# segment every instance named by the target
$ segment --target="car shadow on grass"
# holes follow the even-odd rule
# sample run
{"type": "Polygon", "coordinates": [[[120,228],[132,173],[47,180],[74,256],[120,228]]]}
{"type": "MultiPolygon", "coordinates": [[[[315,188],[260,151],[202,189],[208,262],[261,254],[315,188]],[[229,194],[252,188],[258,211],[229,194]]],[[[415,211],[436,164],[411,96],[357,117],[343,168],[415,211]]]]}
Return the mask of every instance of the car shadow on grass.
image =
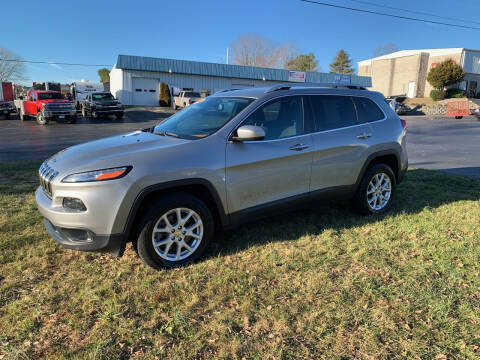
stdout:
{"type": "Polygon", "coordinates": [[[277,241],[286,241],[308,235],[318,235],[327,229],[339,230],[362,226],[380,221],[386,217],[417,214],[428,208],[437,208],[443,205],[463,201],[480,201],[480,181],[475,179],[447,174],[436,171],[419,169],[408,170],[407,178],[397,188],[393,205],[388,213],[378,216],[365,216],[359,215],[352,210],[349,201],[336,202],[332,201],[314,204],[308,209],[276,216],[240,226],[235,229],[223,232],[211,246],[205,258],[221,256],[237,253],[250,247],[277,241]]]}

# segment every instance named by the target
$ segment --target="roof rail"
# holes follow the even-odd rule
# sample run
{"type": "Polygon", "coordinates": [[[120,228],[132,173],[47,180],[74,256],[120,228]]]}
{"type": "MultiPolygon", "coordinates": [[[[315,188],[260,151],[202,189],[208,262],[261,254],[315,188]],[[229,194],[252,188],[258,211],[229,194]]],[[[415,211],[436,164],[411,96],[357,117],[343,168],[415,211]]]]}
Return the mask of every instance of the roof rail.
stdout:
{"type": "Polygon", "coordinates": [[[343,88],[361,90],[366,90],[365,86],[360,85],[350,84],[323,83],[286,83],[284,84],[278,84],[271,87],[266,90],[265,93],[268,93],[276,91],[284,90],[288,90],[294,87],[297,88],[310,88],[310,87],[314,88],[318,87],[319,88],[343,88]]]}
{"type": "Polygon", "coordinates": [[[215,94],[220,93],[228,92],[231,91],[240,90],[240,88],[228,88],[220,90],[216,92],[215,93],[215,94]]]}

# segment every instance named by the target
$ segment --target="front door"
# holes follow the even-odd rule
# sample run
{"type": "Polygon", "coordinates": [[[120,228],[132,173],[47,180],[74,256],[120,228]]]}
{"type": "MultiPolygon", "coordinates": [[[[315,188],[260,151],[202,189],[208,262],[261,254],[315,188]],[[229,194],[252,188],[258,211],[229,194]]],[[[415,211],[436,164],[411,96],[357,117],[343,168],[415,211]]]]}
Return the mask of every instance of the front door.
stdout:
{"type": "Polygon", "coordinates": [[[312,159],[312,138],[310,134],[305,134],[302,96],[289,96],[268,102],[248,117],[242,124],[261,126],[265,130],[266,136],[264,140],[243,142],[228,142],[226,148],[226,177],[227,199],[229,212],[233,213],[258,206],[271,204],[278,201],[291,200],[304,195],[308,196],[312,159]]]}

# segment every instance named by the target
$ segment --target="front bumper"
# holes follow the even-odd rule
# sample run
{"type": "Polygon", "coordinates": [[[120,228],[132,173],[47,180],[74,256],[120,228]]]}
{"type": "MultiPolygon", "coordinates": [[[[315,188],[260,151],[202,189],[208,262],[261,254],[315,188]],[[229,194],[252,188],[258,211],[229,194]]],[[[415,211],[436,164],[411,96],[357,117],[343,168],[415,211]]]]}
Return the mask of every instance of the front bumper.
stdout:
{"type": "Polygon", "coordinates": [[[16,113],[16,109],[14,108],[0,108],[0,115],[9,115],[15,113],[16,113]]]}
{"type": "Polygon", "coordinates": [[[76,110],[56,111],[51,111],[45,110],[47,111],[43,111],[44,117],[47,119],[52,120],[56,120],[69,119],[76,118],[76,110]]]}
{"type": "Polygon", "coordinates": [[[94,109],[93,112],[99,115],[110,115],[123,114],[124,112],[124,110],[119,108],[113,109],[94,109]]]}
{"type": "Polygon", "coordinates": [[[114,184],[110,184],[100,183],[94,186],[69,184],[62,187],[57,184],[52,195],[48,195],[42,187],[38,187],[35,194],[35,198],[38,209],[45,219],[45,226],[50,235],[61,244],[67,248],[85,251],[107,251],[117,256],[121,256],[124,250],[127,238],[123,222],[117,226],[113,225],[120,204],[123,198],[114,184]],[[63,207],[63,197],[74,197],[82,200],[88,210],[76,212],[63,207]]]}
{"type": "Polygon", "coordinates": [[[98,235],[88,230],[82,229],[71,229],[58,227],[52,224],[50,220],[44,217],[44,224],[47,231],[57,242],[66,248],[82,251],[93,251],[108,252],[117,257],[121,257],[124,254],[126,243],[124,234],[106,235],[98,235]]]}

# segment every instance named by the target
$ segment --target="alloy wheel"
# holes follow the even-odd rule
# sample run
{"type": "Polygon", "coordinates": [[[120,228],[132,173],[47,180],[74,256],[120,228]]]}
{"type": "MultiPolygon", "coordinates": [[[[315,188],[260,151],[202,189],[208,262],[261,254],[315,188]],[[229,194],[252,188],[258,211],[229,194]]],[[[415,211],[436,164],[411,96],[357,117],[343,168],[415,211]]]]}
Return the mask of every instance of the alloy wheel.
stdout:
{"type": "Polygon", "coordinates": [[[375,211],[379,211],[383,209],[388,203],[390,199],[392,192],[392,185],[390,177],[384,173],[376,173],[372,178],[369,183],[367,187],[367,201],[368,205],[371,209],[375,211]]]}
{"type": "Polygon", "coordinates": [[[152,244],[157,254],[162,258],[169,261],[179,261],[190,257],[199,247],[204,235],[204,226],[201,217],[194,211],[188,208],[175,208],[168,211],[161,216],[153,227],[152,238],[152,244]]]}

